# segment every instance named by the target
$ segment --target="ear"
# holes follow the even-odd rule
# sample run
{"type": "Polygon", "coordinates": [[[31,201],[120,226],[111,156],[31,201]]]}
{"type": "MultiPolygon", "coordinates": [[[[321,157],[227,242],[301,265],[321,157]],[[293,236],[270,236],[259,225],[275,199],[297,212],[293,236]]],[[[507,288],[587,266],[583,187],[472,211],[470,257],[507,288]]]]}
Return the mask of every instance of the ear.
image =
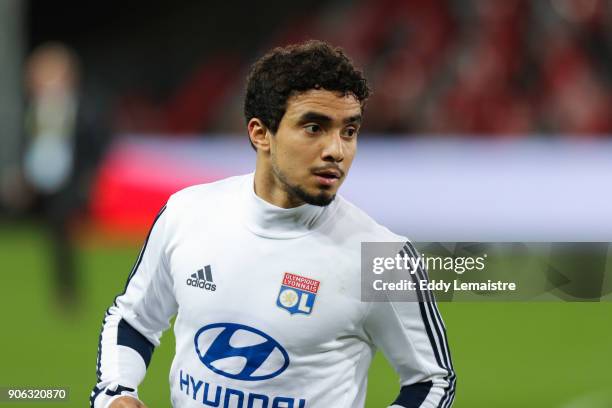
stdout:
{"type": "Polygon", "coordinates": [[[261,120],[257,118],[253,118],[247,123],[247,128],[249,135],[250,140],[258,151],[270,151],[270,137],[271,133],[261,120]]]}

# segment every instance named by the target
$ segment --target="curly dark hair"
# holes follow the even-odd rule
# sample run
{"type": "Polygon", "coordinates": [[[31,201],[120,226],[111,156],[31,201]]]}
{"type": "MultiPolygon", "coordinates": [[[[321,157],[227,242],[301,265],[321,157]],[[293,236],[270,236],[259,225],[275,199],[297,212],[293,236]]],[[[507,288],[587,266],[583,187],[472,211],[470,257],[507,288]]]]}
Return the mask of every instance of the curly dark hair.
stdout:
{"type": "Polygon", "coordinates": [[[247,123],[253,118],[259,118],[272,133],[276,133],[280,122],[286,110],[287,100],[295,94],[313,89],[322,89],[340,92],[344,94],[353,94],[363,106],[370,93],[370,89],[361,71],[356,68],[340,47],[333,47],[324,41],[311,40],[298,44],[275,48],[255,62],[252,66],[248,75],[244,108],[244,113],[247,123]]]}

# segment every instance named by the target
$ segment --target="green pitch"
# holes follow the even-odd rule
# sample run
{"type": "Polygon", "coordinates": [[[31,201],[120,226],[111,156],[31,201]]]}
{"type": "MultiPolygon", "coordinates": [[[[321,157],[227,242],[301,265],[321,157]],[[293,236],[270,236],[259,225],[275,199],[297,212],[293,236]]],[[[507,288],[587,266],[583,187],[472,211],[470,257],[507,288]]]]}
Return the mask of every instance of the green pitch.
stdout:
{"type": "MultiPolygon", "coordinates": [[[[441,303],[440,308],[447,325],[453,358],[458,377],[456,408],[497,407],[603,408],[612,406],[612,385],[609,374],[612,363],[612,303],[441,303]]],[[[82,301],[79,308],[67,316],[55,306],[51,295],[45,244],[36,225],[11,224],[0,225],[0,254],[1,266],[0,305],[2,309],[2,325],[0,355],[0,386],[61,386],[70,388],[70,401],[66,403],[49,403],[50,406],[86,407],[95,378],[95,364],[99,331],[104,312],[116,294],[121,291],[138,251],[136,246],[81,245],[77,254],[81,273],[82,301]]],[[[150,408],[169,406],[168,372],[174,347],[173,335],[170,331],[164,335],[161,346],[156,350],[146,379],[140,390],[140,395],[150,408]]],[[[399,389],[397,378],[382,356],[377,355],[370,373],[367,408],[387,407],[399,389]]],[[[0,407],[14,405],[0,402],[0,407]]],[[[26,402],[14,406],[27,407],[26,402]]]]}

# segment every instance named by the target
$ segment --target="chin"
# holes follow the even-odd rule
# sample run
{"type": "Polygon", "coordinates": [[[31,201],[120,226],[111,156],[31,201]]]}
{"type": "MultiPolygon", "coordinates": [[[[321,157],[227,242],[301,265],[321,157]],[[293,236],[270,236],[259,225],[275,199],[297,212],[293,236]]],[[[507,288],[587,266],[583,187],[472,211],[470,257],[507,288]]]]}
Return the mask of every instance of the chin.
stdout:
{"type": "Polygon", "coordinates": [[[325,207],[332,203],[335,198],[335,194],[333,195],[322,195],[310,197],[313,199],[306,201],[306,203],[317,206],[325,207]]]}
{"type": "Polygon", "coordinates": [[[326,206],[332,203],[336,196],[335,194],[321,193],[320,194],[313,196],[311,196],[312,200],[308,201],[304,200],[309,204],[310,204],[318,206],[326,206]]]}
{"type": "Polygon", "coordinates": [[[303,201],[308,204],[319,206],[326,206],[332,203],[336,196],[335,191],[330,191],[321,189],[317,189],[313,191],[307,191],[299,187],[294,187],[293,192],[297,197],[303,201]]]}

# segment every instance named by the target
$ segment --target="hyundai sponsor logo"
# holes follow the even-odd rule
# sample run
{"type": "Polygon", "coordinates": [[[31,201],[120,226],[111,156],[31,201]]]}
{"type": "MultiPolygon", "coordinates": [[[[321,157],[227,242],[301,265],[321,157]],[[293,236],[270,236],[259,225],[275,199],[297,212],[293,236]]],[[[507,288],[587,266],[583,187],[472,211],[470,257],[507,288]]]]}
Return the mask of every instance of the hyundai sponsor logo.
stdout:
{"type": "Polygon", "coordinates": [[[246,381],[257,381],[269,379],[280,375],[289,365],[289,356],[285,349],[275,340],[270,336],[259,330],[245,325],[233,323],[215,323],[200,328],[194,338],[196,352],[201,362],[208,368],[218,374],[229,378],[246,381]]]}
{"type": "Polygon", "coordinates": [[[302,398],[298,398],[266,393],[237,389],[216,384],[204,379],[199,379],[180,369],[178,381],[180,392],[187,397],[199,402],[205,406],[225,408],[306,408],[306,399],[302,398]]]}

